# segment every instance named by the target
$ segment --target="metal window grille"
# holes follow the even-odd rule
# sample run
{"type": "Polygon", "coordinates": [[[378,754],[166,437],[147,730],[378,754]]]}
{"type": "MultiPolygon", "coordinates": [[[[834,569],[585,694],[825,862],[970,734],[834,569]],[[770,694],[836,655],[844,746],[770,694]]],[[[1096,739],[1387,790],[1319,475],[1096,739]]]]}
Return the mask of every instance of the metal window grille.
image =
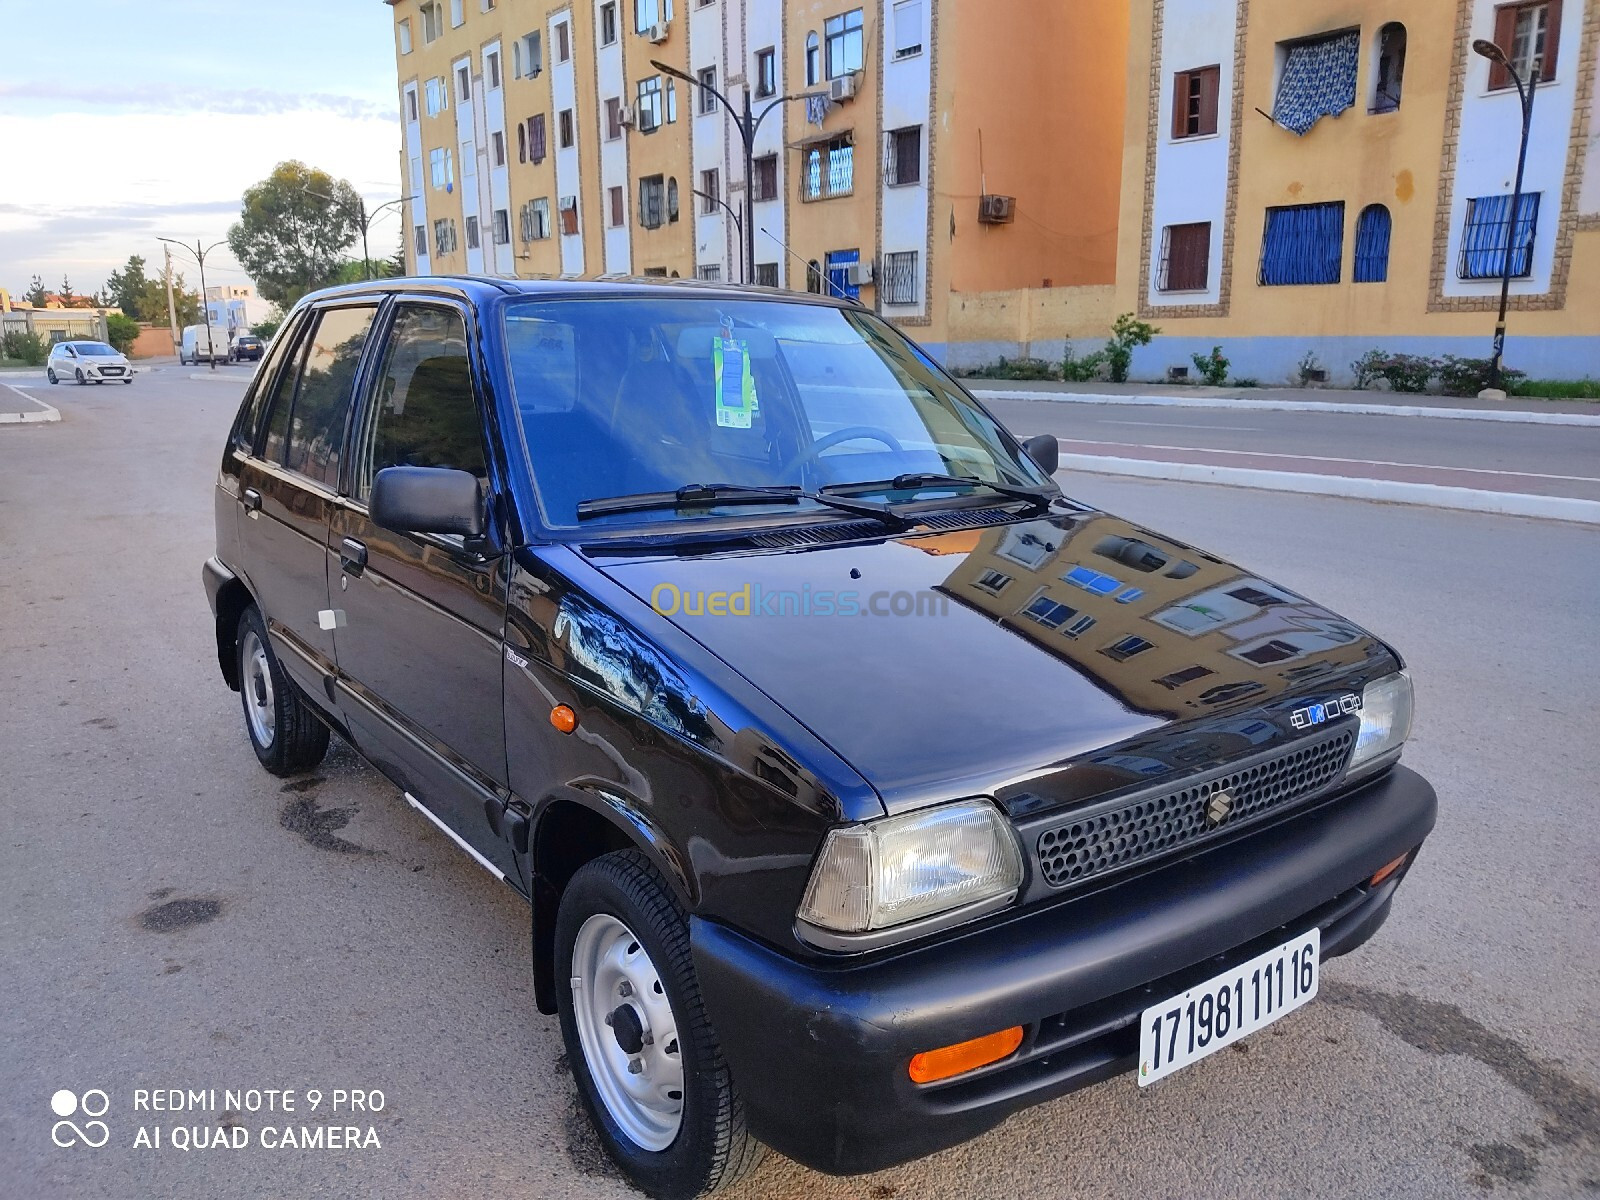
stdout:
{"type": "Polygon", "coordinates": [[[768,155],[754,160],[753,200],[758,201],[777,199],[777,159],[775,155],[768,155]]]}
{"type": "Polygon", "coordinates": [[[547,155],[547,136],[545,114],[539,113],[528,119],[529,158],[533,163],[540,163],[547,155]]]}
{"type": "Polygon", "coordinates": [[[720,264],[711,264],[698,267],[697,275],[702,281],[713,282],[721,282],[721,269],[720,264]]]}
{"type": "Polygon", "coordinates": [[[916,251],[886,253],[883,258],[883,276],[880,286],[881,301],[886,305],[909,305],[917,303],[917,269],[918,255],[916,251]]]}
{"type": "Polygon", "coordinates": [[[770,263],[759,263],[756,267],[756,284],[768,287],[779,287],[778,272],[778,265],[775,261],[770,263]]]}
{"type": "Polygon", "coordinates": [[[836,139],[811,146],[805,151],[805,168],[802,181],[802,198],[807,201],[851,194],[853,190],[853,143],[847,139],[836,139]]]}
{"type": "Polygon", "coordinates": [[[640,223],[644,228],[655,229],[664,223],[664,179],[658,175],[640,179],[640,196],[639,217],[640,223]]]}
{"type": "Polygon", "coordinates": [[[1391,219],[1388,209],[1382,205],[1371,205],[1361,211],[1357,226],[1353,278],[1354,282],[1386,282],[1391,232],[1391,219]]]}
{"type": "Polygon", "coordinates": [[[499,245],[510,244],[509,218],[508,210],[498,209],[492,212],[492,236],[494,244],[499,245]]]}
{"type": "Polygon", "coordinates": [[[921,126],[914,126],[886,132],[884,142],[884,175],[886,184],[892,186],[918,183],[921,176],[921,126]]]}
{"type": "Polygon", "coordinates": [[[1463,279],[1500,278],[1506,271],[1507,249],[1510,242],[1510,273],[1513,278],[1530,276],[1541,193],[1524,193],[1520,198],[1514,234],[1511,228],[1511,195],[1505,194],[1469,199],[1458,264],[1458,276],[1463,279]]]}
{"type": "Polygon", "coordinates": [[[1338,283],[1341,271],[1344,203],[1337,202],[1268,208],[1258,280],[1264,286],[1338,283]]]}
{"type": "Polygon", "coordinates": [[[467,249],[477,249],[480,245],[480,241],[478,219],[474,216],[467,216],[465,222],[467,249]]]}

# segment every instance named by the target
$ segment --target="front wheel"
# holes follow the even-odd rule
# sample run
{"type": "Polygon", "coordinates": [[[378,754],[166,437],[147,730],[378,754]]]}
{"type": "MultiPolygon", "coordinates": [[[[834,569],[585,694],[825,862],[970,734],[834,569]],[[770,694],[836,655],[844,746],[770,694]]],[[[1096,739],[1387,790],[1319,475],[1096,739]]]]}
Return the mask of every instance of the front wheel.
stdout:
{"type": "Polygon", "coordinates": [[[562,894],[556,926],[557,974],[572,981],[557,991],[562,1033],[582,1101],[609,1155],[636,1186],[657,1200],[689,1200],[721,1189],[746,1175],[760,1161],[765,1148],[746,1131],[742,1104],[704,1009],[692,966],[687,923],[675,898],[642,853],[630,849],[605,855],[581,867],[562,894]]]}
{"type": "Polygon", "coordinates": [[[75,370],[75,375],[76,381],[79,386],[85,385],[86,379],[83,371],[80,367],[75,370]]]}
{"type": "Polygon", "coordinates": [[[53,368],[47,368],[47,380],[50,385],[55,385],[59,383],[59,380],[53,368]]]}
{"type": "Polygon", "coordinates": [[[326,755],[330,736],[328,727],[319,720],[284,673],[269,642],[265,624],[258,608],[251,604],[240,617],[236,640],[241,697],[247,730],[258,760],[269,772],[283,777],[298,774],[316,767],[326,755]]]}
{"type": "Polygon", "coordinates": [[[131,384],[133,381],[131,377],[129,378],[125,378],[121,381],[126,385],[131,384]]]}

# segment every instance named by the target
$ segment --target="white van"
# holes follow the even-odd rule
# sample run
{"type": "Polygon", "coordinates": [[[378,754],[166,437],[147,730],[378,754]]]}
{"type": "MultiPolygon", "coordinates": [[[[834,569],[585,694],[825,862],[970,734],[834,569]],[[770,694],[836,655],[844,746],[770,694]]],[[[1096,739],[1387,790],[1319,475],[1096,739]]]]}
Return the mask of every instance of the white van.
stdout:
{"type": "Polygon", "coordinates": [[[210,327],[210,338],[208,344],[207,327],[204,323],[184,327],[179,353],[180,365],[194,364],[204,361],[210,362],[213,357],[219,364],[231,361],[231,346],[228,328],[224,325],[215,324],[210,327]]]}

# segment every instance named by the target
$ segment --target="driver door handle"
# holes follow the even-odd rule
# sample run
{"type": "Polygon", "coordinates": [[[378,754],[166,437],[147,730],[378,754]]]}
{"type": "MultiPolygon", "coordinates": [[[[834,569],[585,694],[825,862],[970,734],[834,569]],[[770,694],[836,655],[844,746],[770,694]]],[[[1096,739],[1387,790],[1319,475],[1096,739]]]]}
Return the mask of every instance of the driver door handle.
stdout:
{"type": "Polygon", "coordinates": [[[245,488],[242,493],[242,501],[247,512],[257,512],[261,510],[262,504],[262,498],[260,492],[254,488],[245,488]]]}
{"type": "Polygon", "coordinates": [[[340,550],[341,569],[347,574],[357,577],[361,576],[367,564],[368,558],[368,549],[364,543],[356,539],[347,537],[342,540],[340,550]]]}

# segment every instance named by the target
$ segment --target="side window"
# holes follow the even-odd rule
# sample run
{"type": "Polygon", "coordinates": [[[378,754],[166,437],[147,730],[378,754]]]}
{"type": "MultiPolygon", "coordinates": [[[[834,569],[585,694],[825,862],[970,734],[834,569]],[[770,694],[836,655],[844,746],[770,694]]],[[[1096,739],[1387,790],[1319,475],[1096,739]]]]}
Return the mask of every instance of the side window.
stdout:
{"type": "Polygon", "coordinates": [[[295,390],[304,356],[306,339],[303,335],[311,317],[301,320],[287,354],[282,373],[272,384],[272,391],[267,403],[266,432],[260,455],[265,461],[282,464],[288,436],[295,390]]]}
{"type": "Polygon", "coordinates": [[[479,410],[473,393],[465,327],[461,314],[453,308],[403,303],[393,322],[373,405],[369,406],[360,442],[353,490],[357,499],[366,500],[378,470],[399,465],[460,469],[485,479],[487,472],[479,410]]]}
{"type": "Polygon", "coordinates": [[[338,486],[339,461],[357,370],[378,306],[374,305],[328,309],[321,313],[305,354],[296,395],[285,462],[288,468],[334,489],[338,486]]]}
{"type": "Polygon", "coordinates": [[[304,316],[296,316],[281,327],[259,369],[256,378],[258,383],[250,398],[248,408],[241,412],[234,434],[235,445],[244,453],[253,453],[261,430],[262,418],[270,397],[274,394],[273,378],[290,355],[304,326],[304,316]]]}

